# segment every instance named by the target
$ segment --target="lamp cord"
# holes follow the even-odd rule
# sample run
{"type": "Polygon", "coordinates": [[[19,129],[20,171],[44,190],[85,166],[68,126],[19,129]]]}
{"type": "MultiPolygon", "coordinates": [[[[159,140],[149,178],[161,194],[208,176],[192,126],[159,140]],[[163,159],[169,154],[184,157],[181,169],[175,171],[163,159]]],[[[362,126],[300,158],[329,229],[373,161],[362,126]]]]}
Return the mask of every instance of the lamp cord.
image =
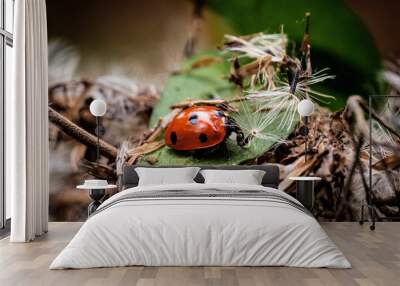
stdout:
{"type": "Polygon", "coordinates": [[[96,127],[97,143],[97,147],[96,162],[98,165],[100,154],[99,139],[99,118],[100,117],[96,116],[96,127]]]}
{"type": "Polygon", "coordinates": [[[302,119],[304,120],[304,124],[306,128],[305,141],[305,163],[307,163],[307,159],[308,147],[308,132],[309,134],[308,125],[308,117],[306,116],[302,119]]]}

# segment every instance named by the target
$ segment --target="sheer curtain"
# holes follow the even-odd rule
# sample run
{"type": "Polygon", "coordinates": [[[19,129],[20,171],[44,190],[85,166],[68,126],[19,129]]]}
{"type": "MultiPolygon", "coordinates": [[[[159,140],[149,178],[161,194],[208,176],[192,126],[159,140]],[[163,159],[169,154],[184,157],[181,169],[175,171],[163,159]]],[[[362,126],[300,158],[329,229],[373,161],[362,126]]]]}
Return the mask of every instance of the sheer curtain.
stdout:
{"type": "Polygon", "coordinates": [[[48,92],[47,34],[46,11],[45,0],[16,0],[15,5],[15,26],[14,50],[13,93],[6,98],[6,187],[11,189],[12,196],[11,225],[11,233],[10,242],[28,242],[47,231],[48,225],[48,198],[49,194],[48,155],[48,92]]]}

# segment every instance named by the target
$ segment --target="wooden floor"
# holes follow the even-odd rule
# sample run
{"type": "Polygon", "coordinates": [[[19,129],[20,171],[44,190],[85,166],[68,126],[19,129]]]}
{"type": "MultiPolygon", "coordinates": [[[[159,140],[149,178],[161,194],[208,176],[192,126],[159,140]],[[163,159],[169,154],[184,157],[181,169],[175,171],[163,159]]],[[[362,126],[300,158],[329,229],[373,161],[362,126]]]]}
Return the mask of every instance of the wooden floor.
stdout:
{"type": "Polygon", "coordinates": [[[5,286],[30,285],[28,286],[43,285],[61,286],[90,285],[133,285],[142,286],[165,285],[169,286],[190,285],[221,285],[232,286],[239,285],[246,286],[277,285],[382,285],[386,286],[395,285],[400,285],[400,223],[378,223],[376,231],[372,232],[368,229],[368,225],[360,226],[356,223],[322,223],[324,228],[350,261],[354,268],[348,270],[332,269],[312,269],[277,267],[138,267],[110,268],[79,270],[48,270],[48,266],[81,226],[81,223],[51,223],[49,233],[41,239],[29,244],[10,244],[7,237],[0,241],[0,285],[5,286]]]}

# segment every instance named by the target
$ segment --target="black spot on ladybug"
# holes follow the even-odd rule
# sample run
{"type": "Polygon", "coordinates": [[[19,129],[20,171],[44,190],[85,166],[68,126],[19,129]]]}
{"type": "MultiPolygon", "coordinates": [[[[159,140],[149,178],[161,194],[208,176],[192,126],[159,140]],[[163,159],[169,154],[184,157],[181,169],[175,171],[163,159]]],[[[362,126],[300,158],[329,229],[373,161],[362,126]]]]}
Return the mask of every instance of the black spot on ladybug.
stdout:
{"type": "Polygon", "coordinates": [[[171,132],[170,136],[171,142],[171,143],[175,145],[177,142],[177,136],[175,132],[171,132]]]}
{"type": "Polygon", "coordinates": [[[195,114],[191,114],[189,117],[189,119],[188,119],[191,124],[194,125],[197,123],[198,115],[194,113],[195,114]]]}
{"type": "Polygon", "coordinates": [[[222,112],[217,110],[216,112],[215,110],[215,115],[220,118],[222,118],[224,116],[222,112]]]}
{"type": "Polygon", "coordinates": [[[206,134],[202,133],[199,135],[199,139],[201,143],[203,143],[207,142],[208,138],[206,134]]]}

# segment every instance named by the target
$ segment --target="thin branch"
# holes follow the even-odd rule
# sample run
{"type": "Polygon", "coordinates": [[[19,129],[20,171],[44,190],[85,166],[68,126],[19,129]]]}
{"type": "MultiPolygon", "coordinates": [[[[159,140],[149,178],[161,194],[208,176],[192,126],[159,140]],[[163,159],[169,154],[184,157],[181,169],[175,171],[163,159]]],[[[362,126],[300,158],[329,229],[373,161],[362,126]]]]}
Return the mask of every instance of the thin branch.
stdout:
{"type": "Polygon", "coordinates": [[[303,36],[302,43],[300,50],[301,51],[303,56],[305,56],[307,53],[310,41],[309,42],[310,21],[311,13],[309,12],[308,11],[305,15],[305,27],[303,36]]]}
{"type": "Polygon", "coordinates": [[[146,142],[141,145],[136,147],[131,150],[129,150],[129,159],[127,162],[128,166],[133,164],[137,161],[140,156],[151,153],[165,146],[165,144],[164,140],[159,140],[161,141],[146,142]]]}
{"type": "MultiPolygon", "coordinates": [[[[53,109],[54,108],[48,107],[49,116],[49,120],[62,130],[65,133],[84,145],[96,148],[97,144],[97,138],[68,119],[53,109]]],[[[115,160],[118,153],[118,149],[106,142],[101,139],[99,143],[100,149],[100,153],[109,158],[115,160]]]]}
{"type": "MultiPolygon", "coordinates": [[[[294,95],[296,91],[297,84],[301,73],[303,69],[303,65],[305,61],[309,61],[305,58],[309,56],[310,56],[309,32],[310,24],[310,17],[311,15],[308,11],[305,15],[305,19],[306,23],[301,46],[300,50],[301,52],[300,66],[297,68],[295,72],[292,80],[290,84],[290,93],[294,95]]],[[[308,75],[309,71],[308,69],[307,71],[308,76],[311,76],[311,74],[309,74],[308,75]]],[[[311,67],[308,68],[311,70],[311,67]]]]}

